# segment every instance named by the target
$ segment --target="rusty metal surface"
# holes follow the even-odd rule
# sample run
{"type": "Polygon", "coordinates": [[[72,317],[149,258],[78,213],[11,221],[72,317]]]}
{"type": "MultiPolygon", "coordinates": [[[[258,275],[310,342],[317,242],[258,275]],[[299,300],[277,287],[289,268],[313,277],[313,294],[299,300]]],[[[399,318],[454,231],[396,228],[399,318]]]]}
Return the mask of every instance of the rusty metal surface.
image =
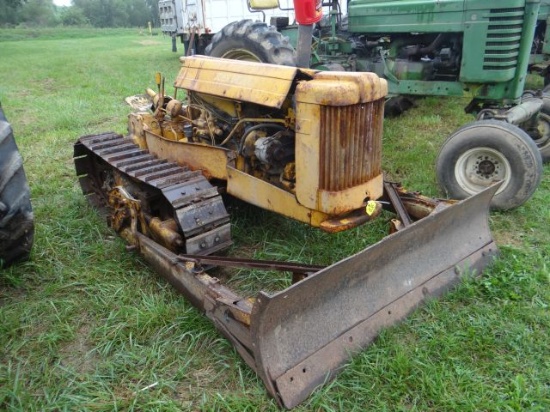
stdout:
{"type": "Polygon", "coordinates": [[[461,274],[470,269],[480,271],[497,251],[488,226],[489,203],[497,188],[493,186],[482,193],[439,211],[415,223],[357,254],[341,261],[273,296],[260,293],[253,308],[251,328],[256,362],[259,374],[272,394],[285,407],[292,408],[301,402],[318,386],[335,373],[353,352],[367,345],[383,327],[399,321],[427,297],[438,295],[458,280],[461,274]]]}
{"type": "Polygon", "coordinates": [[[329,233],[336,233],[356,227],[374,219],[379,216],[383,208],[382,203],[374,201],[369,201],[366,207],[355,211],[345,216],[326,220],[320,224],[320,228],[329,233]]]}
{"type": "Polygon", "coordinates": [[[138,200],[143,203],[142,210],[148,213],[159,208],[163,204],[165,218],[176,219],[184,237],[186,253],[208,254],[227,248],[231,243],[229,217],[219,193],[199,171],[192,171],[185,167],[169,161],[157,158],[146,150],[139,148],[131,139],[115,133],[102,133],[104,134],[84,136],[79,139],[74,148],[75,164],[83,192],[88,196],[91,203],[105,212],[107,206],[108,186],[112,189],[114,185],[121,185],[138,200]]]}
{"type": "Polygon", "coordinates": [[[154,155],[160,158],[186,166],[194,170],[202,170],[204,174],[210,178],[227,179],[227,165],[234,165],[235,153],[224,148],[191,143],[176,142],[164,138],[151,132],[147,131],[145,133],[148,150],[154,155]]]}
{"type": "MultiPolygon", "coordinates": [[[[309,275],[283,291],[272,295],[260,292],[253,298],[239,296],[197,267],[197,263],[217,264],[214,257],[194,257],[195,261],[187,261],[136,229],[144,221],[135,219],[132,227],[124,227],[120,233],[143,255],[150,265],[210,318],[218,330],[231,342],[247,364],[255,370],[264,382],[269,393],[284,407],[291,408],[305,400],[313,390],[335,374],[355,351],[361,350],[385,327],[396,323],[428,297],[440,295],[470,269],[480,271],[497,251],[488,226],[489,203],[498,186],[493,186],[480,194],[445,208],[436,208],[434,213],[410,225],[357,254],[325,268],[289,264],[285,268],[309,275]]],[[[138,183],[145,192],[121,196],[137,206],[134,215],[140,214],[147,202],[137,204],[152,194],[164,196],[166,204],[172,205],[171,217],[178,217],[179,208],[191,207],[189,216],[197,217],[196,226],[189,222],[187,233],[194,233],[190,240],[199,245],[201,241],[216,242],[214,236],[230,232],[227,221],[211,230],[209,213],[203,214],[201,202],[222,218],[226,215],[211,208],[210,201],[218,195],[200,179],[200,175],[169,162],[160,161],[115,133],[81,138],[75,146],[75,165],[84,192],[99,206],[105,206],[102,191],[110,179],[96,180],[106,172],[113,171],[138,183]],[[188,198],[188,189],[203,194],[188,198]],[[195,202],[200,205],[196,210],[192,206],[195,202]],[[197,226],[206,228],[196,233],[197,226]]],[[[170,239],[173,224],[167,218],[165,226],[157,228],[163,238],[170,239]]],[[[186,223],[180,216],[178,226],[186,223]]]]}
{"type": "Polygon", "coordinates": [[[211,319],[220,332],[228,338],[249,366],[256,370],[255,360],[251,354],[252,343],[249,330],[250,316],[252,305],[251,301],[237,295],[214,278],[203,272],[195,274],[192,266],[178,260],[178,256],[145,236],[138,233],[136,237],[139,251],[158,274],[165,278],[168,282],[188,299],[194,305],[205,312],[207,317],[211,319]]]}
{"type": "Polygon", "coordinates": [[[365,183],[381,174],[382,116],[384,98],[377,101],[342,107],[322,106],[320,114],[320,165],[319,188],[328,191],[338,191],[365,183]]]}
{"type": "Polygon", "coordinates": [[[259,260],[214,256],[190,255],[178,255],[178,260],[193,262],[199,265],[211,265],[227,267],[242,268],[253,268],[266,270],[283,271],[308,275],[315,273],[325,268],[327,266],[315,265],[311,265],[289,262],[265,260],[259,260]]]}
{"type": "Polygon", "coordinates": [[[385,194],[389,200],[403,227],[406,227],[412,224],[412,220],[403,203],[400,197],[396,187],[394,183],[384,181],[384,188],[385,194]]]}
{"type": "Polygon", "coordinates": [[[249,366],[253,368],[263,380],[269,393],[284,407],[292,408],[307,398],[314,389],[333,376],[352,355],[369,344],[382,328],[395,324],[427,298],[441,294],[471,270],[481,271],[497,252],[488,227],[488,213],[490,200],[497,187],[492,187],[479,195],[443,209],[351,257],[339,262],[272,296],[260,292],[255,299],[242,298],[202,271],[196,272],[193,265],[144,236],[138,233],[138,248],[153,268],[196,305],[204,311],[221,333],[229,339],[249,366]]]}
{"type": "Polygon", "coordinates": [[[182,60],[182,67],[175,82],[175,87],[216,96],[222,94],[227,99],[256,103],[265,106],[280,108],[287,97],[293,83],[294,79],[298,72],[297,68],[262,63],[260,71],[257,63],[235,60],[224,60],[222,65],[219,59],[202,56],[190,56],[182,60]]]}

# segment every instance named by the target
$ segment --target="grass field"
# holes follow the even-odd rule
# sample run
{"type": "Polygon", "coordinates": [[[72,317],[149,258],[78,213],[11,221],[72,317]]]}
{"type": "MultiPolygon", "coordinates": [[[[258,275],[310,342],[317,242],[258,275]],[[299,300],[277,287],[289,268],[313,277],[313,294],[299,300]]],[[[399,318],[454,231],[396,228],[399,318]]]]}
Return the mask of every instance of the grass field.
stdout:
{"type": "MultiPolygon", "coordinates": [[[[29,180],[37,227],[32,260],[0,272],[0,410],[20,411],[77,410],[105,411],[118,410],[268,411],[277,409],[274,401],[268,397],[262,383],[207,320],[164,281],[155,276],[139,257],[126,250],[124,245],[87,204],[79,189],[72,162],[72,145],[80,135],[111,130],[124,132],[129,109],[123,97],[143,92],[145,87],[154,87],[154,73],[159,70],[172,80],[180,67],[176,55],[170,51],[170,38],[141,36],[137,31],[70,31],[26,33],[0,29],[0,100],[14,129],[29,180]]],[[[550,411],[550,166],[546,166],[542,184],[530,201],[514,211],[491,214],[491,226],[502,255],[480,279],[465,280],[455,291],[413,313],[404,323],[385,331],[371,346],[355,357],[337,379],[315,392],[298,411],[481,411],[550,411]]],[[[236,244],[254,257],[328,264],[361,249],[383,236],[388,224],[386,219],[339,236],[330,236],[266,212],[245,207],[236,211],[233,221],[236,244]]],[[[384,166],[390,176],[428,195],[439,195],[433,168],[438,148],[448,134],[472,119],[463,113],[461,100],[427,98],[401,118],[385,121],[384,166]]],[[[232,281],[243,290],[270,289],[264,273],[235,273],[232,281]]]]}

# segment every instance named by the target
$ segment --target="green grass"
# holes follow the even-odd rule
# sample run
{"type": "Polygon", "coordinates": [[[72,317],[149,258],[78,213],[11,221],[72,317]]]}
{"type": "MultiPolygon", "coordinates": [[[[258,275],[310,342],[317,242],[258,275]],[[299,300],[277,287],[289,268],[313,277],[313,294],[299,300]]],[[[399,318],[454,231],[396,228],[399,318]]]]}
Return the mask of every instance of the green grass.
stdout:
{"type": "Polygon", "coordinates": [[[112,28],[76,27],[45,27],[21,28],[0,28],[0,42],[27,40],[45,40],[74,38],[82,39],[100,37],[111,37],[125,35],[143,34],[147,31],[139,27],[135,29],[121,28],[112,28]]]}
{"type": "MultiPolygon", "coordinates": [[[[220,410],[237,411],[276,410],[275,402],[268,397],[262,383],[207,320],[164,281],[155,276],[139,257],[129,252],[82,197],[72,165],[72,144],[81,135],[109,130],[124,131],[129,110],[122,99],[154,85],[154,72],[161,71],[172,80],[180,67],[168,38],[140,36],[136,31],[103,32],[95,36],[85,31],[71,31],[37,36],[0,30],[0,100],[12,125],[25,162],[36,219],[36,237],[31,261],[0,272],[0,409],[20,411],[75,410],[111,411],[116,410],[220,410]]],[[[502,255],[481,278],[467,280],[451,293],[419,310],[400,325],[384,331],[371,346],[352,359],[339,378],[314,393],[298,410],[509,411],[550,411],[550,269],[550,170],[546,165],[542,185],[529,202],[514,211],[491,214],[491,226],[502,255]]],[[[387,216],[370,225],[333,237],[276,215],[241,205],[232,206],[236,252],[256,257],[326,264],[342,258],[381,238],[386,231],[387,216]]],[[[463,113],[464,102],[454,99],[425,98],[404,117],[386,121],[384,140],[384,169],[411,189],[438,196],[433,166],[439,145],[453,130],[472,119],[463,113]]],[[[244,291],[271,290],[287,285],[289,280],[273,273],[235,272],[229,283],[244,291]]]]}

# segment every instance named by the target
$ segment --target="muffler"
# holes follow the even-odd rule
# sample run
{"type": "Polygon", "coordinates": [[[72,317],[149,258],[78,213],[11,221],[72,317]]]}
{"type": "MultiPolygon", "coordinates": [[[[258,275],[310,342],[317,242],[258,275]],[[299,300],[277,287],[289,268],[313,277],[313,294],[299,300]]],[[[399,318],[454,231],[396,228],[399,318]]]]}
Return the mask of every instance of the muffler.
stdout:
{"type": "Polygon", "coordinates": [[[533,97],[525,99],[519,104],[506,111],[503,115],[507,122],[515,125],[519,125],[525,122],[541,111],[544,103],[543,99],[533,97]]]}

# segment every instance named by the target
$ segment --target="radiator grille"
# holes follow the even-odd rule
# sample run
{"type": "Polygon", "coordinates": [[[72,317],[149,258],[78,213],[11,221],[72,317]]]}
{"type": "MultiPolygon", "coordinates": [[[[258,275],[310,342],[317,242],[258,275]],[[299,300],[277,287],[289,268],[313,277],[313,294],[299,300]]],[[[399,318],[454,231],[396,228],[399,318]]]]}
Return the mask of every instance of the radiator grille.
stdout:
{"type": "Polygon", "coordinates": [[[384,98],[373,102],[341,107],[321,106],[320,166],[320,190],[337,191],[342,190],[365,183],[381,173],[381,146],[384,98]]]}
{"type": "Polygon", "coordinates": [[[518,13],[523,13],[524,9],[523,7],[517,7],[515,8],[509,8],[495,9],[491,9],[491,13],[494,15],[502,13],[515,13],[520,12],[518,13]]]}
{"type": "Polygon", "coordinates": [[[518,60],[524,15],[524,8],[513,8],[511,9],[491,9],[489,17],[489,22],[485,52],[483,69],[492,71],[499,70],[507,70],[516,68],[518,60]]]}

